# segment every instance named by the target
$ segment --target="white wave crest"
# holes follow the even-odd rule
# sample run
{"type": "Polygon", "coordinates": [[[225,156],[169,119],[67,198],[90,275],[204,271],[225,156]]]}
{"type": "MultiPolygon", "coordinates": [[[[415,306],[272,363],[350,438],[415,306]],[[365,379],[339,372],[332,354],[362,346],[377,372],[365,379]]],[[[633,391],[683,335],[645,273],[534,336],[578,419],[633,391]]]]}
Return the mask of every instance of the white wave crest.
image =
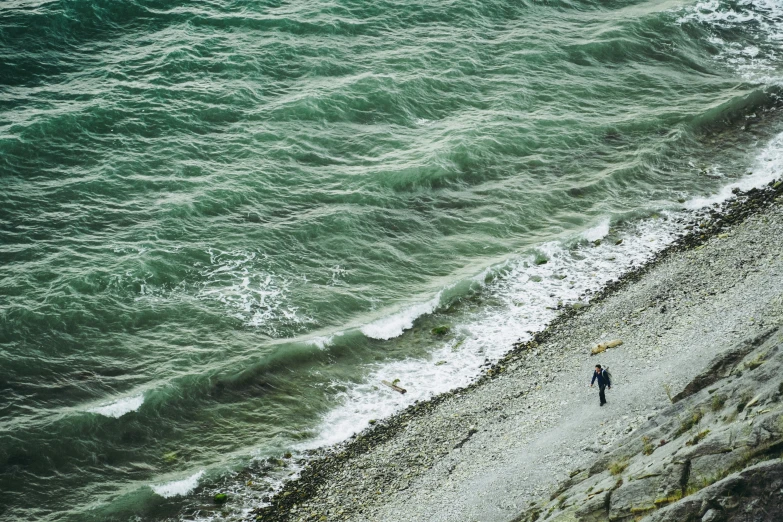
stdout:
{"type": "MultiPolygon", "coordinates": [[[[596,246],[592,244],[569,248],[570,241],[544,243],[534,250],[547,256],[547,263],[537,265],[537,257],[533,255],[508,263],[506,275],[487,284],[486,291],[496,303],[452,326],[450,338],[435,349],[427,359],[410,359],[377,364],[364,382],[359,384],[337,383],[347,388],[341,395],[339,405],[324,417],[317,438],[304,444],[303,449],[336,443],[367,427],[370,420],[384,418],[413,403],[467,384],[477,377],[481,364],[498,360],[516,341],[530,338],[531,333],[542,330],[559,312],[559,306],[586,300],[585,295],[600,288],[632,267],[641,264],[676,239],[681,226],[672,219],[651,218],[625,230],[622,243],[606,242],[596,246]],[[395,381],[408,392],[402,395],[381,384],[382,380],[395,381]]],[[[386,339],[402,334],[404,327],[409,329],[414,318],[432,311],[439,301],[439,297],[433,300],[371,325],[372,329],[366,327],[365,335],[386,339]]],[[[605,237],[609,230],[609,218],[604,218],[599,225],[576,235],[585,238],[605,237]]]]}
{"type": "Polygon", "coordinates": [[[432,299],[424,303],[417,304],[387,317],[382,318],[362,327],[361,331],[365,336],[376,339],[383,340],[391,339],[400,335],[406,330],[412,328],[414,320],[423,315],[431,313],[436,309],[439,304],[442,293],[440,292],[432,299]]]}
{"type": "Polygon", "coordinates": [[[603,238],[609,234],[610,228],[610,219],[605,217],[599,224],[595,226],[590,228],[582,233],[582,237],[589,241],[595,241],[603,238]]]}
{"type": "Polygon", "coordinates": [[[143,394],[139,394],[134,396],[122,398],[110,403],[89,409],[86,411],[109,417],[118,418],[130,412],[138,410],[145,400],[143,394]]]}
{"type": "Polygon", "coordinates": [[[196,488],[200,479],[204,474],[205,470],[201,470],[196,473],[184,479],[156,485],[150,485],[151,489],[157,494],[165,498],[168,498],[176,496],[182,496],[186,495],[196,488]]]}
{"type": "Polygon", "coordinates": [[[336,332],[335,334],[327,336],[320,336],[314,337],[308,340],[307,343],[320,349],[320,350],[324,350],[333,344],[335,337],[343,336],[343,332],[336,332]]]}

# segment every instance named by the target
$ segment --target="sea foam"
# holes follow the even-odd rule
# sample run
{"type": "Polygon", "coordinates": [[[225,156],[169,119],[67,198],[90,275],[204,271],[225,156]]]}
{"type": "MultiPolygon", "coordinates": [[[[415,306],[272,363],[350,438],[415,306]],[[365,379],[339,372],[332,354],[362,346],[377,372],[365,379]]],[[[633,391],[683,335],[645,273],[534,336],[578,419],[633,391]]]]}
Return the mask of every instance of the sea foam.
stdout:
{"type": "Polygon", "coordinates": [[[609,234],[610,228],[610,218],[604,218],[600,223],[595,226],[588,229],[581,234],[586,240],[591,241],[595,241],[603,238],[609,234]]]}
{"type": "Polygon", "coordinates": [[[258,328],[268,334],[277,336],[281,327],[307,323],[310,319],[301,315],[298,308],[290,302],[289,296],[291,281],[277,275],[269,269],[266,256],[252,251],[239,250],[223,251],[216,249],[209,249],[210,264],[201,271],[202,284],[197,296],[201,299],[220,302],[230,315],[242,321],[245,325],[258,328]]]}
{"type": "Polygon", "coordinates": [[[110,403],[89,409],[86,411],[109,417],[118,418],[128,413],[138,410],[144,401],[143,393],[129,397],[122,398],[110,403]]]}
{"type": "Polygon", "coordinates": [[[678,23],[682,24],[693,23],[700,24],[708,28],[711,34],[708,41],[720,50],[714,58],[721,63],[734,68],[746,81],[780,85],[783,81],[777,66],[779,41],[783,38],[783,31],[779,22],[783,14],[783,3],[776,0],[741,0],[734,2],[722,2],[718,0],[705,0],[680,9],[678,23]],[[756,41],[743,44],[736,42],[732,35],[741,30],[746,37],[750,37],[756,41]]]}

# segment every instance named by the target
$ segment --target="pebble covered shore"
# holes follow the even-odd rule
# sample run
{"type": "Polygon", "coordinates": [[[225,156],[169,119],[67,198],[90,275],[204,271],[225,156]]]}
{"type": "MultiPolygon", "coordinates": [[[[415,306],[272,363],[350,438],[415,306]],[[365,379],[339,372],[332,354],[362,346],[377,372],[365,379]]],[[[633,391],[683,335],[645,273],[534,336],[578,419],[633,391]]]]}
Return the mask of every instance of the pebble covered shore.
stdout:
{"type": "Polygon", "coordinates": [[[535,503],[545,501],[570,474],[609,453],[616,444],[670,406],[670,400],[716,356],[742,341],[780,324],[783,317],[783,225],[782,183],[739,194],[719,207],[693,214],[689,233],[650,262],[609,285],[583,308],[564,310],[561,316],[529,342],[515,346],[500,362],[484,369],[481,377],[471,385],[416,404],[339,445],[321,451],[294,481],[290,482],[266,506],[251,512],[249,520],[276,521],[411,521],[511,521],[535,503]],[[616,384],[607,394],[609,404],[599,408],[597,388],[587,388],[593,366],[599,363],[610,367],[616,384]],[[624,343],[592,357],[589,352],[596,344],[618,338],[624,343]]]}

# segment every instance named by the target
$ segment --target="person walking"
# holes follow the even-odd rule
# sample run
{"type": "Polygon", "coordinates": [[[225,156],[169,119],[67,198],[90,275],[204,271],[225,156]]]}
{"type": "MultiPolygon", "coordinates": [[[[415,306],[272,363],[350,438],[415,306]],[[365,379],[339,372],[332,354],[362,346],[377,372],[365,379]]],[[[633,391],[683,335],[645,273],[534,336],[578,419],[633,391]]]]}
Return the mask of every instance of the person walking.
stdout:
{"type": "Polygon", "coordinates": [[[607,372],[603,370],[601,365],[597,363],[591,382],[590,387],[592,387],[597,379],[599,387],[599,391],[600,407],[607,403],[605,396],[605,388],[607,387],[611,390],[611,383],[607,372]]]}

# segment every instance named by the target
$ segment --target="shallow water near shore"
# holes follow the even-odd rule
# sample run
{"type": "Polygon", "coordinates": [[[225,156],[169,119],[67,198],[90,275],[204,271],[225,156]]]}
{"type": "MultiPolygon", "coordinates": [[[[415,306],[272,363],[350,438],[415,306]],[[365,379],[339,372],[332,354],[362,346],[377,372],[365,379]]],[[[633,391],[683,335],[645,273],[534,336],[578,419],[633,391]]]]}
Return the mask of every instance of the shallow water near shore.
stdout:
{"type": "Polygon", "coordinates": [[[297,468],[306,450],[338,441],[413,402],[470,382],[481,367],[551,320],[561,305],[589,302],[589,293],[652,256],[684,232],[684,211],[724,200],[735,186],[746,188],[780,177],[783,154],[779,108],[783,12],[775,2],[616,2],[393,4],[359,2],[313,3],[113,4],[84,2],[11,2],[0,14],[2,89],[0,96],[0,325],[0,488],[9,495],[0,517],[46,520],[207,519],[223,515],[210,496],[226,489],[234,495],[226,510],[235,516],[256,505],[297,468]],[[379,383],[397,379],[409,392],[402,397],[379,383]]]}

